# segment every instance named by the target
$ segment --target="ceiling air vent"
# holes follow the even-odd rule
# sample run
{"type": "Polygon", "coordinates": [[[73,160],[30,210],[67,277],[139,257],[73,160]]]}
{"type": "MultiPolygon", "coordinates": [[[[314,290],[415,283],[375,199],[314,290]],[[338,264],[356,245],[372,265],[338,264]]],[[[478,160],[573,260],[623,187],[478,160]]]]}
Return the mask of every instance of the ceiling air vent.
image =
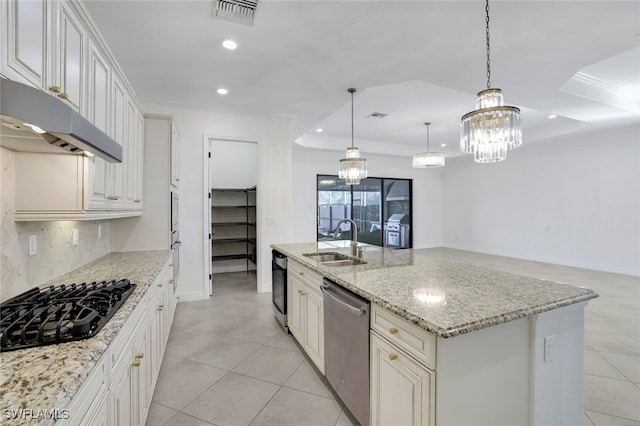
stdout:
{"type": "Polygon", "coordinates": [[[374,112],[367,116],[368,118],[370,117],[377,118],[381,119],[386,117],[387,115],[388,114],[378,112],[374,112]]]}
{"type": "Polygon", "coordinates": [[[215,0],[215,11],[214,16],[218,18],[232,21],[248,25],[253,25],[254,20],[259,0],[215,0]]]}

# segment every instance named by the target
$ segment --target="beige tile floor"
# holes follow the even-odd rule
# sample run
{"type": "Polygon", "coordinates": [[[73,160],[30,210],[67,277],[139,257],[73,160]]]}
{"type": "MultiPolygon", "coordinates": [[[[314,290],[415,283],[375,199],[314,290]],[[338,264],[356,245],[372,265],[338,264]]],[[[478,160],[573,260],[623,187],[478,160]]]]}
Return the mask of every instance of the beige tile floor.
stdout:
{"type": "MultiPolygon", "coordinates": [[[[215,275],[213,297],[206,301],[179,303],[148,419],[146,425],[289,425],[296,426],[329,425],[351,425],[350,421],[325,384],[302,354],[290,335],[285,335],[274,320],[271,308],[271,294],[255,293],[255,276],[241,273],[215,275]]],[[[586,309],[585,324],[584,426],[640,426],[640,278],[636,277],[465,252],[440,249],[435,253],[464,257],[465,261],[486,264],[495,269],[585,286],[593,289],[600,294],[600,298],[591,301],[586,309]]]]}

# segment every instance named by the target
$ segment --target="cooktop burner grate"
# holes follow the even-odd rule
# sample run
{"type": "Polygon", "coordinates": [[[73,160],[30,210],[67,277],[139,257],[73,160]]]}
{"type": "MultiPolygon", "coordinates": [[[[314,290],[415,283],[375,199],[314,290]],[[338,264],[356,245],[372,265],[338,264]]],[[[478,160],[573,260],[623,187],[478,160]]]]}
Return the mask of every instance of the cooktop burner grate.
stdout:
{"type": "Polygon", "coordinates": [[[126,279],[119,280],[52,286],[43,289],[34,288],[0,304],[0,352],[61,343],[91,338],[106,324],[134,290],[136,286],[126,279]]]}

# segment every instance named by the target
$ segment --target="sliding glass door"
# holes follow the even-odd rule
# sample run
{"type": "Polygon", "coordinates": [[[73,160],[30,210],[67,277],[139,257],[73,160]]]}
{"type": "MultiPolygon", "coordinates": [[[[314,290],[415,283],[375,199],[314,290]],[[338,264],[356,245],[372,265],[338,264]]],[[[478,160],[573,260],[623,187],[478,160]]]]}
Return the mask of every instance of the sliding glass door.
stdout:
{"type": "MultiPolygon", "coordinates": [[[[341,220],[347,218],[355,220],[358,230],[358,241],[393,248],[410,248],[412,244],[411,223],[411,180],[405,179],[369,178],[362,180],[359,185],[346,185],[343,180],[331,175],[317,175],[317,182],[317,237],[318,241],[333,239],[335,230],[341,220]]],[[[342,231],[338,239],[351,239],[351,231],[349,222],[340,225],[342,231]]]]}

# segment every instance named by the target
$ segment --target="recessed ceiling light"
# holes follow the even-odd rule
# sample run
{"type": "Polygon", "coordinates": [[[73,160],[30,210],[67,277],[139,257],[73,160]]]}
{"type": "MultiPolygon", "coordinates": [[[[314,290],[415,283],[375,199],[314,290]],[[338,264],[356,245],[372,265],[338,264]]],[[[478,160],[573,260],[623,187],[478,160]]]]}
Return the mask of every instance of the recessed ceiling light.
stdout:
{"type": "Polygon", "coordinates": [[[224,39],[222,42],[222,46],[227,49],[230,50],[235,50],[238,46],[238,45],[234,40],[228,39],[224,39]]]}
{"type": "Polygon", "coordinates": [[[228,92],[229,91],[225,88],[221,88],[223,87],[217,89],[217,93],[221,95],[226,95],[228,92]]]}
{"type": "Polygon", "coordinates": [[[555,114],[551,114],[547,116],[547,118],[552,119],[557,118],[557,115],[555,114]]]}
{"type": "Polygon", "coordinates": [[[318,133],[322,133],[323,131],[323,129],[321,128],[317,128],[315,131],[318,133]]]}
{"type": "Polygon", "coordinates": [[[440,144],[441,147],[445,147],[448,145],[445,143],[440,144]]]}

